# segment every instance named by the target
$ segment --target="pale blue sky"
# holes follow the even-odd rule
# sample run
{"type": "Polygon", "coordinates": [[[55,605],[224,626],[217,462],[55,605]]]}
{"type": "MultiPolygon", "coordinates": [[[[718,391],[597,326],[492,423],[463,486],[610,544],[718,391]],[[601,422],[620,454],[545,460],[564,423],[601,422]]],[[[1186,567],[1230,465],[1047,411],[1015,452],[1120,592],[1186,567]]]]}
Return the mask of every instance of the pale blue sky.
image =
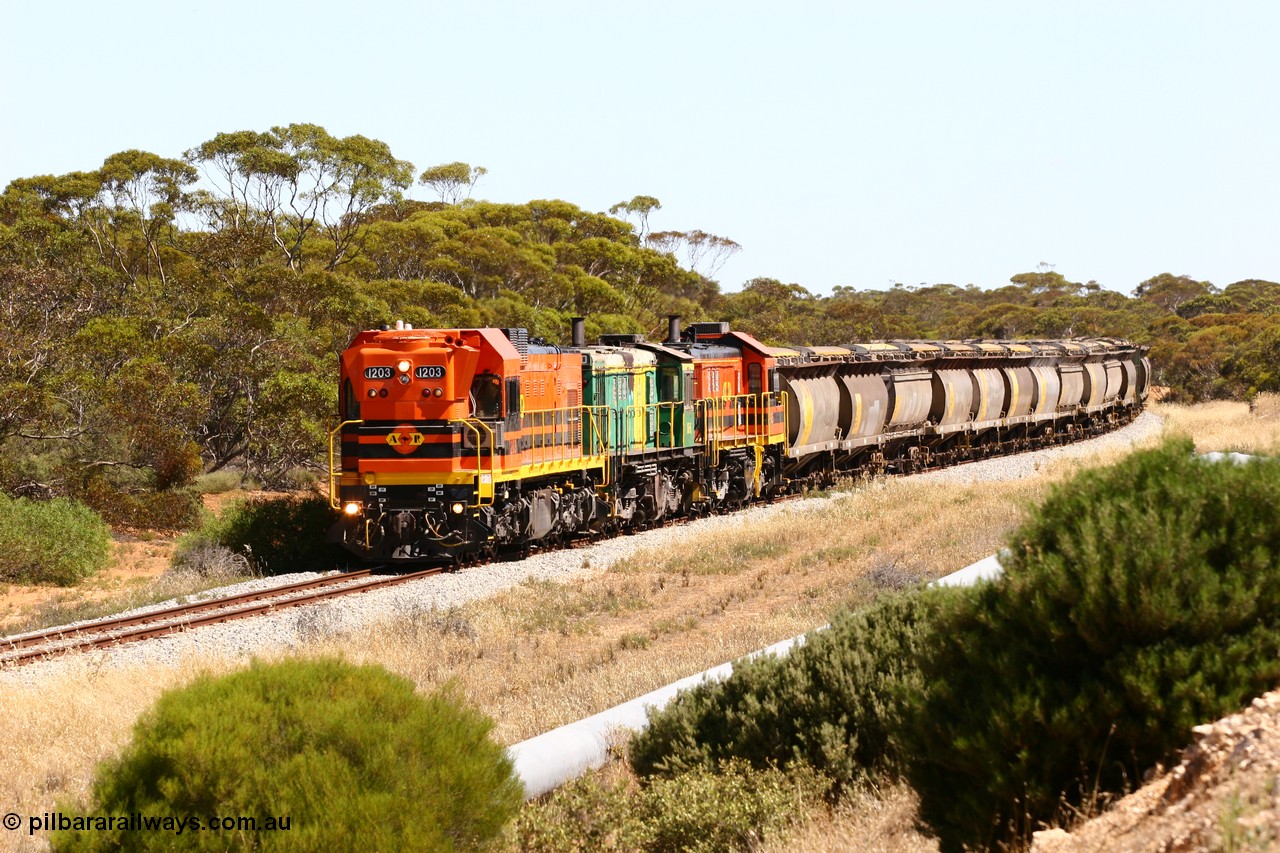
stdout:
{"type": "Polygon", "coordinates": [[[754,2],[377,2],[217,2],[0,0],[5,41],[0,53],[0,185],[18,177],[96,168],[111,153],[134,147],[173,157],[220,132],[312,121],[341,136],[357,133],[382,140],[419,169],[456,159],[489,168],[476,196],[506,203],[558,197],[597,211],[641,193],[661,199],[655,229],[700,229],[738,241],[744,248],[716,276],[729,291],[755,276],[772,276],[824,294],[836,285],[883,289],[893,281],[997,285],[1046,261],[1067,277],[1125,292],[1163,270],[1224,284],[1250,276],[1280,281],[1280,4],[1261,2],[754,2]]]}

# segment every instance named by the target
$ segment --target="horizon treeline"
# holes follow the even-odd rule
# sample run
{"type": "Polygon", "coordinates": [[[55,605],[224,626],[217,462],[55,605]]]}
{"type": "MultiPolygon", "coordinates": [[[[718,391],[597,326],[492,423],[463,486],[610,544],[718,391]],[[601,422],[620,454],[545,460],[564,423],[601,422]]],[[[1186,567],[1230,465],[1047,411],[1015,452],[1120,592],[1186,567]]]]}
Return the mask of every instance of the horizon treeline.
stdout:
{"type": "Polygon", "coordinates": [[[1153,275],[1127,296],[1044,269],[1012,275],[1009,285],[993,289],[945,284],[879,290],[838,287],[827,297],[772,278],[752,278],[737,292],[725,292],[713,276],[739,244],[702,230],[650,230],[661,202],[643,194],[596,213],[558,199],[505,205],[470,198],[486,169],[453,162],[418,171],[376,139],[333,136],[315,124],[219,134],[174,158],[134,150],[112,154],[97,169],[14,180],[0,198],[0,489],[11,495],[76,497],[118,524],[189,524],[195,510],[187,488],[198,475],[232,467],[267,488],[290,485],[323,468],[327,432],[336,415],[335,358],[358,331],[398,318],[422,327],[522,326],[552,342],[567,343],[570,317],[586,316],[591,337],[605,331],[663,335],[668,313],[697,320],[724,320],[766,342],[814,345],[897,338],[1050,338],[1116,335],[1150,347],[1155,379],[1177,401],[1244,398],[1280,388],[1280,283],[1251,279],[1222,286],[1168,273],[1153,275]],[[411,200],[404,193],[416,182],[437,194],[439,201],[411,200]]]}

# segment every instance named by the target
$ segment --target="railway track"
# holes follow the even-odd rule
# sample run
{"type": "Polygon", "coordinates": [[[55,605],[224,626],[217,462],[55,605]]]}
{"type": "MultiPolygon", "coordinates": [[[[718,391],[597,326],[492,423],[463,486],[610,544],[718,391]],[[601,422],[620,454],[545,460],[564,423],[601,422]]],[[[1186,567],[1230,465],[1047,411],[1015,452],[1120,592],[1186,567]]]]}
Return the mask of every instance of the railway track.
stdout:
{"type": "Polygon", "coordinates": [[[444,567],[434,567],[408,574],[377,577],[367,570],[334,575],[152,611],[145,614],[98,620],[70,627],[62,627],[0,639],[0,669],[21,666],[71,652],[97,649],[164,636],[203,626],[238,620],[339,597],[395,586],[443,572],[444,567]]]}

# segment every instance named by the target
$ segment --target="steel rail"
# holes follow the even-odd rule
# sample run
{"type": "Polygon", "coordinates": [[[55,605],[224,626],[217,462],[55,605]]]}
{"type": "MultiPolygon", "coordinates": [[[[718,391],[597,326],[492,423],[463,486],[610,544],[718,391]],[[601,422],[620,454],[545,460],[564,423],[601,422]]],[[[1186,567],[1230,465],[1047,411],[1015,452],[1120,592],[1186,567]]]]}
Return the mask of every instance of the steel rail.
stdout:
{"type": "Polygon", "coordinates": [[[139,624],[160,620],[169,615],[175,617],[191,613],[220,608],[233,604],[273,597],[317,587],[334,585],[348,580],[368,576],[371,570],[363,570],[339,575],[333,575],[182,605],[137,615],[95,620],[71,626],[63,626],[45,630],[38,633],[24,633],[0,639],[0,651],[10,651],[59,639],[69,638],[79,635],[98,633],[139,624]]]}
{"type": "MultiPolygon", "coordinates": [[[[330,580],[329,587],[340,581],[369,576],[369,571],[358,572],[274,588],[165,610],[117,621],[130,623],[125,633],[108,634],[99,628],[101,624],[81,626],[84,636],[77,642],[51,649],[39,647],[14,655],[0,656],[0,666],[23,665],[69,652],[97,649],[173,634],[193,628],[256,616],[352,594],[387,588],[443,572],[443,566],[414,573],[387,577],[327,590],[323,589],[307,593],[304,587],[314,587],[322,580],[330,580]],[[306,594],[281,599],[283,595],[299,591],[306,594]],[[182,618],[191,614],[212,611],[193,618],[182,618]],[[227,608],[228,604],[245,604],[249,606],[227,608]]],[[[47,632],[46,641],[68,636],[68,632],[47,632]]]]}

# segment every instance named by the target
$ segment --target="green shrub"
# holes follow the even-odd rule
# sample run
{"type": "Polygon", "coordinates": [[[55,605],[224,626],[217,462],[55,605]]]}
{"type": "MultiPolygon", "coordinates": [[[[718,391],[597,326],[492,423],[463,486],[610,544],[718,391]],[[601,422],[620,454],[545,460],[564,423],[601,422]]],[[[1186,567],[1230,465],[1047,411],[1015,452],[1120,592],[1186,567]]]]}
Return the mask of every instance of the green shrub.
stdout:
{"type": "Polygon", "coordinates": [[[634,736],[629,750],[633,768],[643,776],[680,772],[695,767],[711,767],[731,757],[745,759],[758,768],[800,762],[816,768],[834,781],[847,784],[873,773],[893,770],[898,763],[894,733],[902,727],[903,695],[922,686],[915,661],[919,643],[931,617],[954,590],[940,589],[926,593],[889,595],[867,609],[837,614],[828,630],[811,633],[804,644],[782,659],[766,656],[735,666],[732,676],[723,682],[703,684],[683,694],[661,711],[650,711],[650,727],[634,736]]]}
{"type": "Polygon", "coordinates": [[[569,781],[552,792],[544,801],[527,805],[514,821],[510,847],[525,853],[578,853],[582,851],[627,851],[642,850],[649,835],[638,806],[639,791],[629,790],[625,780],[610,783],[602,782],[594,773],[569,781]]]}
{"type": "Polygon", "coordinates": [[[318,496],[282,496],[253,498],[230,504],[219,518],[208,519],[200,529],[181,543],[181,550],[205,544],[217,544],[249,558],[253,569],[264,575],[275,575],[301,571],[323,571],[341,565],[345,559],[340,551],[326,541],[326,532],[338,518],[325,498],[318,496]]]}
{"type": "Polygon", "coordinates": [[[188,816],[201,821],[202,829],[187,828],[179,839],[173,831],[63,831],[52,834],[54,850],[167,850],[175,844],[191,850],[470,850],[492,841],[519,807],[523,792],[502,749],[487,738],[491,723],[444,692],[420,698],[409,681],[374,666],[355,666],[332,660],[260,664],[225,677],[204,676],[189,686],[166,693],[135,727],[133,741],[118,759],[104,763],[98,770],[87,815],[137,815],[156,818],[188,816]],[[212,817],[254,818],[256,831],[208,829],[212,817]],[[288,822],[288,829],[265,830],[268,818],[288,822]]]}
{"type": "Polygon", "coordinates": [[[820,801],[821,785],[817,777],[798,768],[791,775],[775,769],[751,770],[744,765],[730,762],[715,771],[703,769],[656,781],[644,789],[642,815],[651,835],[646,849],[655,853],[694,851],[757,850],[766,839],[803,820],[805,806],[820,801]]]}
{"type": "Polygon", "coordinates": [[[74,495],[97,512],[110,524],[144,529],[187,530],[199,519],[202,506],[198,492],[191,489],[179,489],[155,491],[145,488],[123,487],[97,476],[88,478],[73,490],[74,495]]]}
{"type": "Polygon", "coordinates": [[[556,790],[545,802],[525,808],[514,825],[515,847],[531,853],[566,853],[589,850],[643,850],[651,852],[757,850],[766,839],[783,834],[787,828],[804,820],[807,806],[819,801],[824,782],[810,770],[799,768],[788,774],[773,768],[758,770],[734,760],[717,768],[700,768],[665,779],[657,779],[641,789],[628,788],[626,782],[602,783],[594,776],[577,779],[556,790]]]}
{"type": "Polygon", "coordinates": [[[105,567],[110,558],[110,531],[100,516],[82,504],[62,498],[46,501],[37,501],[0,495],[0,580],[21,583],[71,585],[105,567]]]}
{"type": "Polygon", "coordinates": [[[1280,463],[1220,464],[1195,459],[1190,441],[1177,441],[1063,483],[1012,537],[1005,580],[977,588],[938,616],[920,665],[930,690],[919,698],[916,723],[904,729],[907,777],[921,797],[921,813],[948,851],[1023,838],[1062,808],[1089,805],[1098,792],[1121,792],[1188,741],[1192,726],[1228,713],[1280,681],[1280,463]]]}

